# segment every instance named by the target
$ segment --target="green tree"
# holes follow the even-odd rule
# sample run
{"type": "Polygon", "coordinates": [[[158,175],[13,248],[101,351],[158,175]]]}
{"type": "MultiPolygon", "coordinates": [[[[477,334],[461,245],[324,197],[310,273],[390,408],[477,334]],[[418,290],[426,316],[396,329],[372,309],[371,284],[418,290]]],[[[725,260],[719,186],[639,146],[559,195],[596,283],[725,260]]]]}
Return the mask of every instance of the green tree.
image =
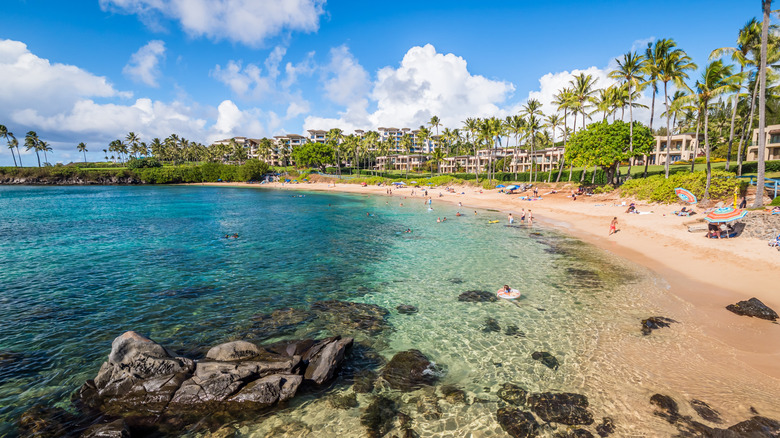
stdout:
{"type": "Polygon", "coordinates": [[[336,161],[335,159],[338,174],[340,177],[341,173],[341,162],[339,146],[343,140],[343,133],[341,129],[335,128],[331,128],[326,135],[326,143],[330,145],[333,149],[336,155],[336,161]]]}
{"type": "Polygon", "coordinates": [[[320,171],[324,173],[327,165],[334,163],[334,149],[331,145],[322,143],[313,142],[307,143],[293,150],[292,157],[298,167],[315,167],[320,169],[320,171]]]}
{"type": "Polygon", "coordinates": [[[262,179],[265,174],[269,172],[270,166],[265,162],[254,158],[246,160],[244,164],[240,166],[238,173],[240,180],[245,181],[254,181],[262,179]]]}
{"type": "Polygon", "coordinates": [[[475,175],[475,180],[478,185],[479,181],[479,164],[478,149],[475,143],[475,137],[479,127],[478,120],[474,118],[467,118],[464,122],[464,130],[466,131],[467,139],[468,143],[470,139],[471,148],[474,155],[475,161],[475,165],[474,169],[475,175]]]}
{"type": "Polygon", "coordinates": [[[627,123],[620,121],[610,123],[604,121],[591,123],[587,128],[581,130],[570,138],[565,154],[565,159],[577,166],[586,166],[592,164],[603,167],[609,181],[615,183],[616,171],[620,162],[647,154],[655,143],[650,129],[634,121],[633,138],[630,138],[631,130],[627,123]],[[632,139],[634,148],[632,152],[631,147],[632,139]]]}
{"type": "Polygon", "coordinates": [[[50,164],[48,161],[47,152],[52,152],[52,149],[47,141],[39,141],[38,144],[38,148],[42,151],[44,152],[45,160],[45,164],[49,165],[50,164]]]}
{"type": "MultiPolygon", "coordinates": [[[[664,57],[670,46],[675,44],[672,40],[666,39],[659,39],[655,43],[649,42],[645,51],[645,62],[644,66],[645,86],[651,86],[651,97],[650,119],[649,130],[653,131],[655,99],[658,92],[658,82],[664,57]]],[[[644,157],[645,165],[644,174],[646,178],[649,161],[648,157],[644,157]]]]}
{"type": "MultiPolygon", "coordinates": [[[[14,153],[14,146],[11,142],[11,139],[15,139],[14,134],[8,131],[6,126],[0,124],[0,137],[5,138],[8,144],[8,147],[11,151],[15,167],[18,167],[16,159],[16,155],[14,153]]],[[[20,159],[21,162],[21,156],[20,159]]]]}
{"type": "Polygon", "coordinates": [[[671,39],[668,45],[668,49],[661,60],[658,78],[664,85],[664,95],[667,118],[667,139],[666,143],[667,147],[667,157],[665,161],[665,178],[669,178],[669,170],[670,160],[669,151],[671,143],[671,120],[669,116],[671,113],[669,109],[668,83],[671,82],[679,89],[688,89],[688,85],[683,81],[688,78],[687,70],[694,70],[698,67],[682,49],[676,48],[676,44],[671,39]]]}
{"type": "MultiPolygon", "coordinates": [[[[556,113],[548,116],[545,120],[545,127],[550,128],[552,132],[552,140],[553,148],[555,145],[555,133],[558,128],[562,125],[562,120],[560,116],[556,113]]],[[[552,163],[550,163],[548,182],[552,182],[552,163]]]]}

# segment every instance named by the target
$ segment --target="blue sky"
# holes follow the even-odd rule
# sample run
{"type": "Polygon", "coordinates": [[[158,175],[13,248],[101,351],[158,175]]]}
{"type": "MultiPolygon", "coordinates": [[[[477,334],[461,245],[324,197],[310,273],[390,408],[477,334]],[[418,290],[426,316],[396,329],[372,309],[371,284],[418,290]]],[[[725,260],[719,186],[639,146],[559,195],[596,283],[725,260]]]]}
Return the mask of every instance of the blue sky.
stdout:
{"type": "MultiPolygon", "coordinates": [[[[74,146],[83,140],[89,147],[88,159],[99,160],[107,143],[134,130],[146,141],[174,133],[204,143],[236,135],[258,137],[301,132],[313,128],[371,129],[380,126],[417,127],[436,114],[452,129],[468,116],[512,115],[531,95],[546,104],[575,70],[598,76],[604,86],[612,59],[655,38],[672,38],[702,66],[712,48],[733,45],[738,30],[749,18],[760,15],[759,1],[586,1],[466,1],[324,2],[316,0],[82,0],[74,2],[39,0],[5,0],[0,38],[0,122],[20,138],[31,128],[54,147],[54,163],[79,159],[74,146]]],[[[6,147],[1,147],[0,165],[14,164],[6,147]]],[[[638,111],[638,119],[649,119],[649,111],[638,111]]],[[[29,166],[32,155],[22,154],[29,166]]]]}

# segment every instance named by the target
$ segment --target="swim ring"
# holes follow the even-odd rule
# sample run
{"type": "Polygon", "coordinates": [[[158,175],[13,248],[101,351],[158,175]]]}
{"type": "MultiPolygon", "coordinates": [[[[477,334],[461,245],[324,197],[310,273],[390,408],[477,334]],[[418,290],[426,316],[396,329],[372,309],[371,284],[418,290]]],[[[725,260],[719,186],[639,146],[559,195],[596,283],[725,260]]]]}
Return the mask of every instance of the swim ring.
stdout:
{"type": "Polygon", "coordinates": [[[515,289],[511,289],[508,293],[503,288],[498,291],[497,290],[497,295],[499,298],[508,299],[515,299],[520,297],[521,296],[521,292],[515,289]]]}

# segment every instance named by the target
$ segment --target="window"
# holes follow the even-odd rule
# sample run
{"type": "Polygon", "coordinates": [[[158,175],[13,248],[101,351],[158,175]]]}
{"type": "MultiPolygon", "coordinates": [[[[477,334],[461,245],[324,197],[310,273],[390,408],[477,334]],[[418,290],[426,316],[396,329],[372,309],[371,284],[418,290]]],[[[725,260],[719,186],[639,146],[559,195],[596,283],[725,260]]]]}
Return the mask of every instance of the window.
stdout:
{"type": "Polygon", "coordinates": [[[780,134],[771,134],[770,137],[769,143],[773,144],[780,143],[780,134]]]}

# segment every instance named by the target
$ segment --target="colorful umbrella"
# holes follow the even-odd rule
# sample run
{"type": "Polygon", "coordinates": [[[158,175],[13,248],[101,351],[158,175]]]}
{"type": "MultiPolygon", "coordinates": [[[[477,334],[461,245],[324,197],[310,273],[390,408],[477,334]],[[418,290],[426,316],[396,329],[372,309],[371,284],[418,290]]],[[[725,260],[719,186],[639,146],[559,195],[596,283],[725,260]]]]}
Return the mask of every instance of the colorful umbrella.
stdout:
{"type": "Polygon", "coordinates": [[[401,182],[394,182],[391,184],[398,185],[402,185],[405,183],[401,182]]]}
{"type": "Polygon", "coordinates": [[[690,191],[683,188],[675,188],[675,193],[682,201],[690,204],[694,204],[697,203],[697,199],[695,195],[693,195],[690,191]]]}
{"type": "Polygon", "coordinates": [[[503,188],[506,186],[501,184],[499,185],[497,185],[496,188],[503,188]]]}
{"type": "Polygon", "coordinates": [[[515,190],[519,188],[517,185],[512,185],[505,187],[510,190],[515,190]]]}
{"type": "Polygon", "coordinates": [[[729,206],[716,209],[705,216],[705,220],[712,223],[720,223],[731,222],[740,219],[744,218],[747,214],[746,210],[739,209],[735,209],[729,206]]]}

